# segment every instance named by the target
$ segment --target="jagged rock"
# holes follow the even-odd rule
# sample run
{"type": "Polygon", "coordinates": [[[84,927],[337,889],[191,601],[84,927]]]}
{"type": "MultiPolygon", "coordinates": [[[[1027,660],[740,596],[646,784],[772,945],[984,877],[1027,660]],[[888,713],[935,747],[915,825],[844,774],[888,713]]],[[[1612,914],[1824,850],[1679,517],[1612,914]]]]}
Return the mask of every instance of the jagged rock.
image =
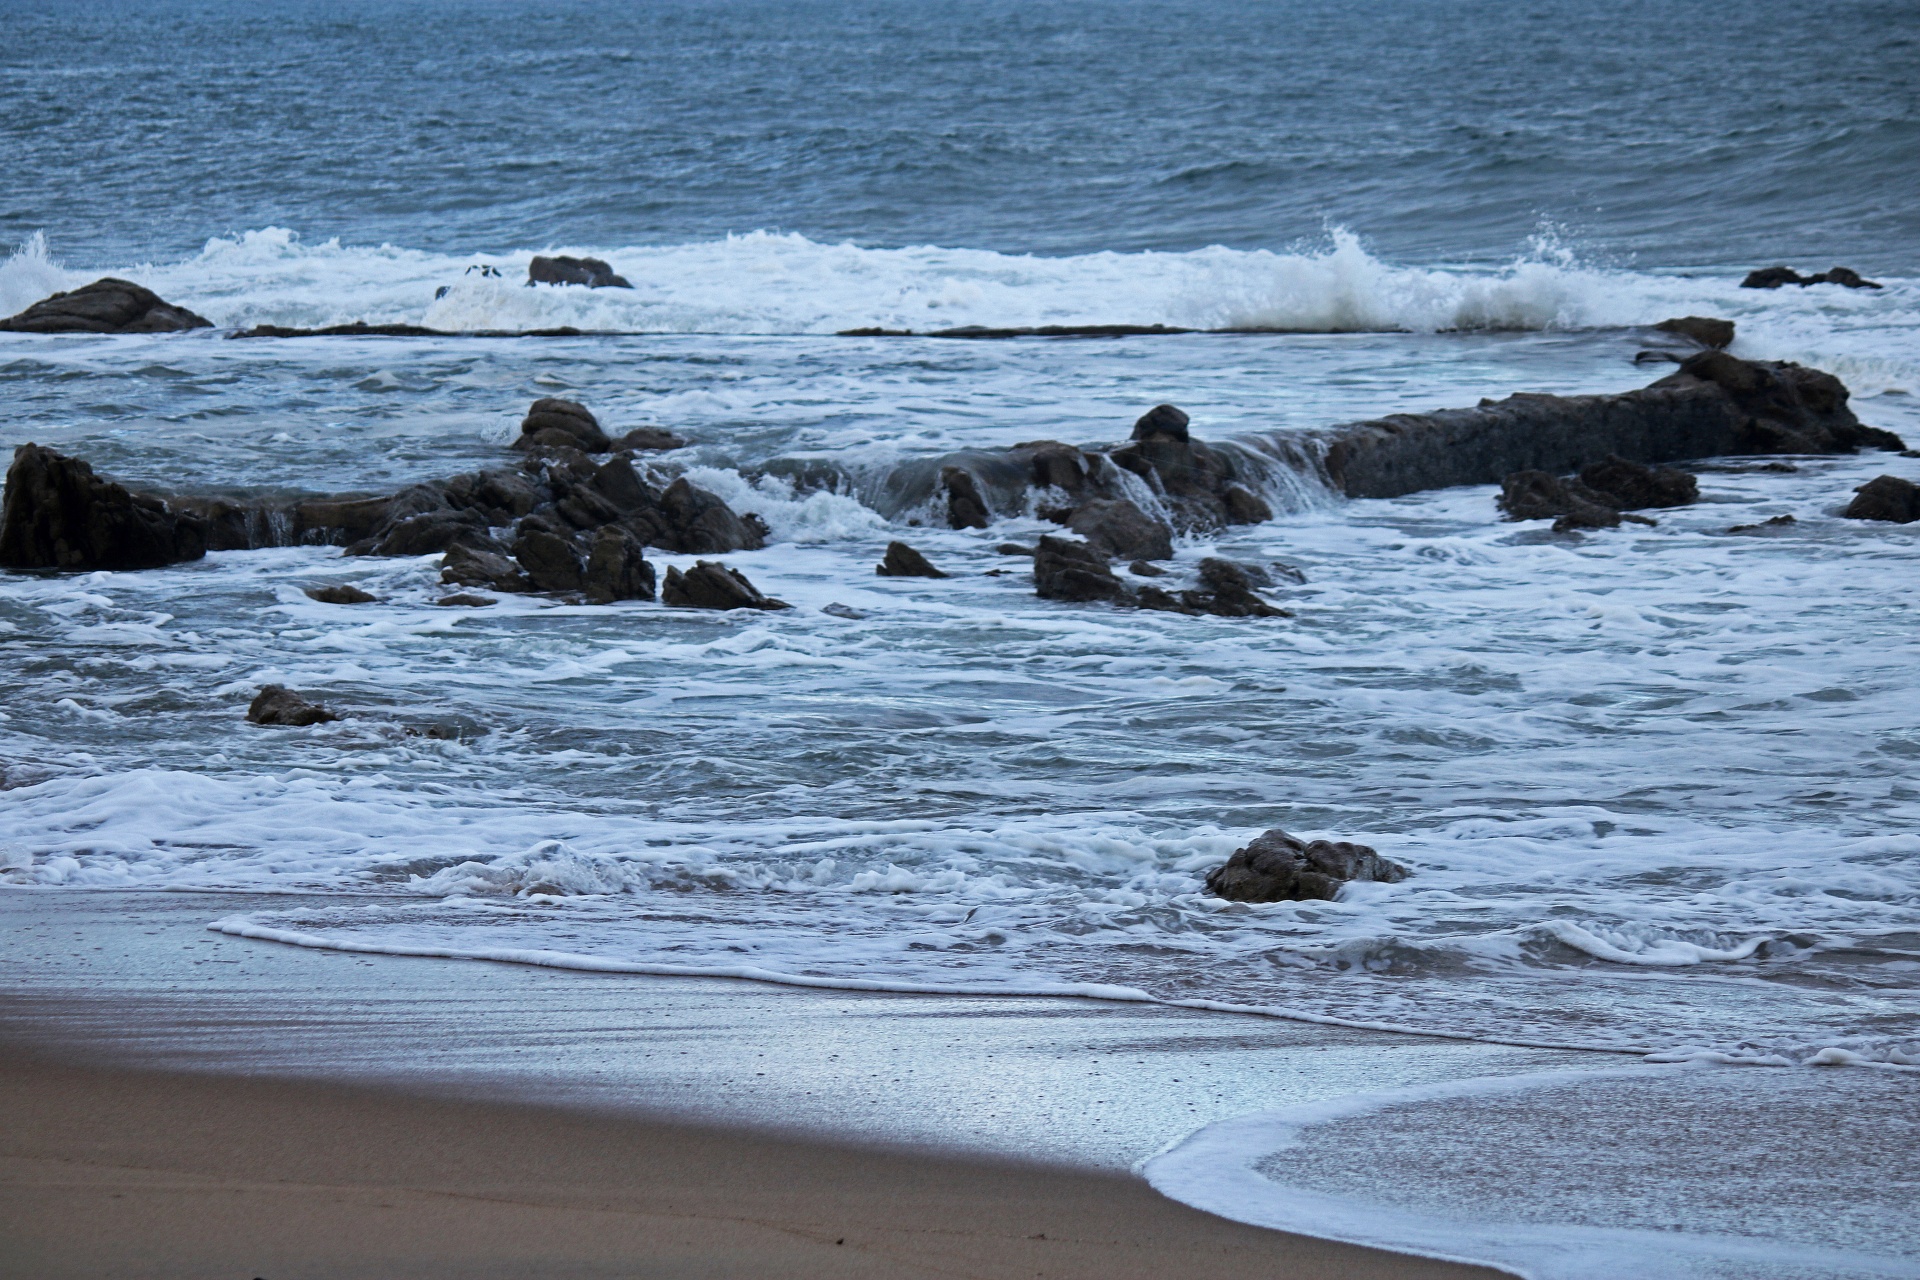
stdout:
{"type": "Polygon", "coordinates": [[[1263,600],[1254,591],[1254,582],[1248,567],[1223,559],[1211,557],[1202,560],[1199,566],[1201,589],[1181,593],[1180,601],[1190,610],[1227,617],[1291,617],[1290,613],[1263,600]]]}
{"type": "Polygon", "coordinates": [[[1034,558],[1034,578],[1037,594],[1043,598],[1079,602],[1123,599],[1127,594],[1126,588],[1113,573],[1105,557],[1087,543],[1044,535],[1039,541],[1034,558]]]}
{"type": "Polygon", "coordinates": [[[186,309],[169,304],[142,286],[109,276],[72,291],[55,293],[0,323],[0,331],[47,334],[64,333],[148,333],[173,332],[212,327],[210,321],[186,309]]]}
{"type": "Polygon", "coordinates": [[[1589,522],[1589,527],[1611,527],[1620,524],[1618,511],[1577,480],[1570,482],[1544,472],[1530,470],[1511,473],[1502,480],[1502,491],[1495,502],[1510,520],[1532,520],[1572,515],[1589,522]]]}
{"type": "Polygon", "coordinates": [[[990,512],[971,473],[957,466],[946,466],[940,471],[940,482],[947,492],[947,512],[949,527],[956,529],[988,527],[990,512]]]}
{"type": "Polygon", "coordinates": [[[523,449],[538,448],[572,447],[587,453],[606,453],[612,448],[612,443],[592,413],[576,402],[555,398],[542,398],[534,402],[521,422],[521,434],[514,447],[523,449]]]}
{"type": "Polygon", "coordinates": [[[1207,891],[1226,899],[1254,902],[1336,899],[1344,884],[1356,881],[1400,882],[1410,874],[1408,868],[1383,857],[1367,845],[1321,840],[1305,842],[1275,827],[1232,854],[1226,863],[1206,876],[1207,891]]]}
{"type": "Polygon", "coordinates": [[[1774,532],[1797,524],[1796,518],[1789,514],[1782,514],[1754,524],[1737,525],[1729,528],[1727,532],[1731,534],[1774,532]]]}
{"type": "Polygon", "coordinates": [[[612,446],[615,450],[638,451],[667,451],[687,447],[690,441],[667,429],[649,426],[641,426],[630,430],[612,441],[612,446]]]}
{"type": "Polygon", "coordinates": [[[751,513],[737,514],[718,496],[693,486],[684,476],[674,480],[661,495],[657,506],[632,513],[625,522],[650,545],[681,554],[718,554],[763,548],[768,533],[765,523],[751,513]]]}
{"type": "Polygon", "coordinates": [[[1173,558],[1172,531],[1165,523],[1149,515],[1129,499],[1094,499],[1074,509],[1065,521],[1066,527],[1086,540],[1096,551],[1109,559],[1150,560],[1173,558]]]}
{"type": "Polygon", "coordinates": [[[477,513],[490,526],[502,526],[527,515],[551,498],[549,493],[532,483],[526,475],[512,470],[499,469],[456,475],[441,485],[446,503],[453,509],[477,513]]]}
{"type": "Polygon", "coordinates": [[[446,553],[441,565],[441,580],[449,585],[482,586],[509,593],[523,593],[535,590],[534,584],[510,556],[497,551],[480,548],[467,543],[455,543],[446,553]]]}
{"type": "Polygon", "coordinates": [[[1656,522],[1627,513],[1636,508],[1679,506],[1697,500],[1698,488],[1695,476],[1670,468],[1650,468],[1610,454],[1605,460],[1582,467],[1578,478],[1564,479],[1538,471],[1515,472],[1504,478],[1497,503],[1511,520],[1554,518],[1554,532],[1617,527],[1622,521],[1650,525],[1656,522]]]}
{"type": "Polygon", "coordinates": [[[324,707],[307,701],[300,695],[277,684],[270,684],[261,689],[251,703],[246,714],[247,720],[258,725],[303,727],[338,720],[339,716],[324,707]]]}
{"type": "Polygon", "coordinates": [[[1227,525],[1259,522],[1272,517],[1269,506],[1241,481],[1233,455],[1191,438],[1188,415],[1174,406],[1161,404],[1136,421],[1130,443],[1107,454],[1111,462],[1148,482],[1179,525],[1200,532],[1227,525]]]}
{"type": "Polygon", "coordinates": [[[670,606],[718,610],[746,608],[772,610],[790,608],[785,602],[762,595],[743,574],[721,563],[701,560],[683,574],[677,568],[669,567],[662,590],[662,602],[670,606]]]}
{"type": "Polygon", "coordinates": [[[173,510],[161,499],[130,493],[124,486],[96,477],[88,463],[30,443],[18,447],[7,475],[4,504],[0,511],[0,568],[78,571],[145,569],[201,558],[206,552],[206,524],[194,516],[173,510]]]}
{"type": "Polygon", "coordinates": [[[1657,330],[1687,338],[1701,346],[1714,349],[1724,349],[1730,346],[1735,336],[1735,324],[1731,321],[1715,318],[1688,316],[1665,320],[1653,326],[1657,330]]]}
{"type": "Polygon", "coordinates": [[[495,598],[464,592],[441,597],[435,602],[439,607],[486,607],[499,603],[495,598]]]}
{"type": "Polygon", "coordinates": [[[597,532],[588,557],[584,582],[585,594],[589,600],[600,603],[632,599],[653,599],[655,592],[654,568],[644,559],[644,544],[631,532],[617,525],[608,525],[597,532]]]}
{"type": "Polygon", "coordinates": [[[348,605],[378,602],[378,598],[359,588],[346,584],[338,584],[306,588],[304,594],[317,602],[329,604],[348,605]]]}
{"type": "Polygon", "coordinates": [[[882,562],[874,570],[878,576],[900,577],[945,578],[950,575],[935,568],[920,552],[903,542],[895,540],[889,543],[882,562]]]}
{"type": "Polygon", "coordinates": [[[446,510],[427,513],[399,520],[385,527],[374,538],[348,546],[344,554],[389,557],[414,556],[446,552],[458,542],[488,542],[485,520],[475,513],[446,510]]]}
{"type": "Polygon", "coordinates": [[[1741,288],[1775,289],[1788,285],[1805,287],[1817,284],[1829,283],[1851,288],[1880,289],[1882,285],[1865,279],[1852,269],[1839,266],[1830,268],[1827,272],[1804,276],[1785,265],[1751,271],[1741,282],[1741,288]]]}
{"type": "Polygon", "coordinates": [[[1587,465],[1579,471],[1579,482],[1603,497],[1608,505],[1623,511],[1653,508],[1667,508],[1690,504],[1698,499],[1698,479],[1691,474],[1677,469],[1664,467],[1654,468],[1610,454],[1605,460],[1587,465]]]}
{"type": "Polygon", "coordinates": [[[524,521],[512,548],[513,555],[536,590],[544,592],[565,593],[580,591],[584,587],[586,567],[578,546],[570,540],[550,530],[532,526],[530,521],[524,521]]]}
{"type": "Polygon", "coordinates": [[[1846,518],[1904,523],[1920,520],[1920,487],[1910,481],[1890,475],[1882,475],[1855,489],[1856,496],[1842,513],[1846,518]]]}
{"type": "Polygon", "coordinates": [[[529,265],[528,284],[582,285],[591,288],[613,287],[631,289],[631,285],[625,278],[615,274],[608,262],[590,257],[550,256],[535,255],[529,265]]]}

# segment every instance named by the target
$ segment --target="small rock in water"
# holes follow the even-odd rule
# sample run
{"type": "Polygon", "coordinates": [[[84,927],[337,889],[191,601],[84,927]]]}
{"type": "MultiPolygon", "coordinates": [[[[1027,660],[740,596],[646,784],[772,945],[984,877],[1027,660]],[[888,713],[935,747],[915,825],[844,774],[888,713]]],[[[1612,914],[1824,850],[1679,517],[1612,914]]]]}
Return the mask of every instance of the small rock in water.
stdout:
{"type": "Polygon", "coordinates": [[[1034,577],[1037,594],[1043,598],[1079,602],[1120,599],[1127,590],[1112,571],[1106,559],[1088,544],[1069,539],[1043,536],[1035,552],[1034,577]]]}
{"type": "Polygon", "coordinates": [[[889,543],[882,562],[876,568],[875,573],[880,576],[900,577],[947,578],[948,574],[935,568],[920,552],[903,542],[895,540],[889,543]]]}
{"type": "Polygon", "coordinates": [[[591,288],[613,287],[631,289],[631,285],[625,278],[616,274],[608,262],[590,257],[538,256],[532,257],[529,267],[528,284],[582,285],[591,288]]]}
{"type": "Polygon", "coordinates": [[[533,583],[512,559],[499,552],[478,548],[464,542],[456,542],[447,552],[441,565],[441,581],[449,585],[486,587],[493,590],[514,593],[530,592],[535,589],[533,583]]]}
{"type": "Polygon", "coordinates": [[[611,442],[614,450],[649,451],[668,451],[686,447],[691,442],[671,431],[660,427],[644,426],[632,429],[611,442]]]}
{"type": "Polygon", "coordinates": [[[109,276],[72,291],[56,293],[11,317],[0,321],[0,331],[28,333],[146,333],[173,332],[212,327],[210,321],[186,309],[169,304],[142,286],[109,276]]]}
{"type": "Polygon", "coordinates": [[[322,706],[309,702],[298,694],[278,684],[271,684],[261,689],[249,706],[246,717],[250,722],[261,725],[302,727],[339,720],[338,716],[322,706]]]}
{"type": "Polygon", "coordinates": [[[1763,532],[1795,525],[1797,522],[1794,516],[1787,514],[1782,514],[1754,524],[1737,525],[1729,528],[1728,533],[1742,533],[1763,532]]]}
{"type": "Polygon", "coordinates": [[[1255,583],[1246,566],[1220,558],[1209,557],[1201,561],[1199,568],[1202,590],[1182,592],[1180,601],[1190,609],[1223,617],[1291,617],[1290,613],[1263,600],[1253,590],[1255,583]]]}
{"type": "Polygon", "coordinates": [[[1920,485],[1899,477],[1882,475],[1855,489],[1856,495],[1842,514],[1847,518],[1902,523],[1910,523],[1920,519],[1920,485]]]}
{"type": "Polygon", "coordinates": [[[941,469],[941,484],[947,491],[947,511],[949,527],[957,529],[987,527],[991,514],[972,474],[959,466],[946,466],[941,469]]]}
{"type": "Polygon", "coordinates": [[[611,450],[612,443],[592,413],[577,402],[549,397],[535,401],[521,423],[521,434],[514,447],[523,449],[572,447],[587,453],[604,453],[611,450]]]}
{"type": "Polygon", "coordinates": [[[1185,412],[1170,404],[1160,404],[1136,420],[1130,438],[1135,441],[1162,439],[1184,443],[1190,440],[1190,418],[1185,412]]]}
{"type": "Polygon", "coordinates": [[[997,554],[1005,556],[1022,556],[1031,557],[1036,554],[1036,548],[1015,543],[1000,543],[994,549],[997,554]]]}
{"type": "Polygon", "coordinates": [[[443,607],[486,607],[499,603],[495,598],[471,593],[456,593],[437,599],[436,604],[443,607]]]}
{"type": "Polygon", "coordinates": [[[310,598],[321,603],[347,605],[377,602],[378,598],[356,587],[346,584],[338,584],[306,588],[304,593],[310,598]]]}
{"type": "Polygon", "coordinates": [[[1688,472],[1666,467],[1651,467],[1610,454],[1604,461],[1588,464],[1579,471],[1580,482],[1603,497],[1608,504],[1622,511],[1649,508],[1666,508],[1690,504],[1698,499],[1697,478],[1688,472]]]}
{"type": "Polygon", "coordinates": [[[1129,566],[1129,572],[1137,576],[1153,577],[1164,576],[1168,571],[1146,560],[1135,560],[1129,566]]]}
{"type": "Polygon", "coordinates": [[[786,609],[791,607],[785,602],[765,596],[755,588],[743,574],[721,563],[702,560],[684,573],[673,567],[668,568],[661,595],[663,603],[670,606],[718,610],[748,608],[766,610],[786,609]]]}
{"type": "Polygon", "coordinates": [[[860,610],[838,602],[832,602],[823,607],[821,611],[826,614],[849,620],[865,620],[869,615],[860,610]]]}
{"type": "Polygon", "coordinates": [[[1735,322],[1722,319],[1693,316],[1686,316],[1666,320],[1652,326],[1657,330],[1688,338],[1706,348],[1726,349],[1735,338],[1735,322]]]}
{"type": "Polygon", "coordinates": [[[1776,289],[1786,285],[1805,286],[1829,283],[1851,288],[1880,289],[1882,285],[1866,279],[1850,268],[1836,266],[1823,273],[1805,276],[1784,265],[1752,271],[1742,281],[1741,288],[1776,289]]]}
{"type": "Polygon", "coordinates": [[[1321,840],[1305,842],[1275,827],[1233,853],[1227,862],[1207,875],[1206,888],[1218,897],[1241,901],[1335,900],[1344,884],[1355,881],[1400,882],[1410,874],[1408,868],[1383,857],[1367,845],[1321,840]]]}

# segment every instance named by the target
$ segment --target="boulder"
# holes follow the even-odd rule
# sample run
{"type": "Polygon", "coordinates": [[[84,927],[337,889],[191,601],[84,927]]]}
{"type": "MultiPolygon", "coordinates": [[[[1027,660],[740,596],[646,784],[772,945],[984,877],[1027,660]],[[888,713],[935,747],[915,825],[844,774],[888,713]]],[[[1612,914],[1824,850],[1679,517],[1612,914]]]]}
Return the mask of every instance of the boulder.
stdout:
{"type": "Polygon", "coordinates": [[[1865,279],[1850,268],[1835,266],[1826,272],[1805,276],[1784,265],[1752,271],[1741,281],[1741,288],[1775,289],[1788,285],[1803,287],[1829,283],[1851,288],[1880,289],[1882,285],[1865,279]]]}
{"type": "Polygon", "coordinates": [[[790,608],[785,602],[762,595],[743,574],[721,563],[703,560],[684,573],[673,567],[668,568],[662,591],[662,602],[670,606],[718,610],[728,610],[744,608],[774,610],[790,608]]]}
{"type": "Polygon", "coordinates": [[[946,466],[940,471],[940,481],[947,493],[947,514],[949,527],[956,529],[987,527],[991,514],[982,496],[977,482],[970,472],[958,466],[946,466]]]}
{"type": "Polygon", "coordinates": [[[528,284],[580,285],[592,288],[612,287],[631,289],[631,285],[626,279],[616,274],[607,262],[590,257],[552,256],[535,255],[529,263],[528,284]]]}
{"type": "Polygon", "coordinates": [[[653,567],[644,558],[644,544],[631,532],[617,525],[609,525],[597,531],[588,556],[584,580],[584,591],[589,600],[598,603],[635,599],[651,600],[655,593],[655,577],[653,567]]]}
{"type": "Polygon", "coordinates": [[[1170,559],[1173,555],[1172,530],[1166,523],[1149,515],[1133,502],[1125,498],[1091,500],[1074,509],[1064,521],[1067,528],[1087,541],[1096,551],[1109,559],[1148,560],[1170,559]]]}
{"type": "Polygon", "coordinates": [[[1588,489],[1601,495],[1609,506],[1622,511],[1655,508],[1667,508],[1690,504],[1698,499],[1698,483],[1695,475],[1673,468],[1648,466],[1610,454],[1604,460],[1581,467],[1578,480],[1588,489]]]}
{"type": "Polygon", "coordinates": [[[78,571],[143,569],[199,559],[207,550],[206,525],[199,518],[175,510],[158,498],[131,493],[121,485],[96,477],[88,463],[30,443],[18,447],[6,478],[4,505],[0,509],[0,568],[78,571]]]}
{"type": "Polygon", "coordinates": [[[1181,592],[1180,601],[1188,610],[1227,617],[1291,617],[1290,613],[1263,600],[1254,591],[1254,574],[1245,566],[1220,558],[1208,557],[1199,564],[1200,589],[1181,592]]]}
{"type": "Polygon", "coordinates": [[[1258,523],[1271,517],[1271,509],[1242,480],[1236,454],[1190,438],[1188,415],[1174,406],[1161,404],[1136,421],[1130,443],[1108,453],[1111,462],[1145,480],[1180,527],[1195,531],[1210,531],[1231,524],[1258,523]]]}
{"type": "Polygon", "coordinates": [[[534,483],[523,473],[505,468],[457,475],[446,481],[441,487],[446,502],[452,509],[477,513],[488,526],[503,526],[529,514],[550,499],[550,493],[534,483]]]}
{"type": "Polygon", "coordinates": [[[690,441],[667,429],[649,426],[641,426],[630,430],[612,441],[612,446],[615,450],[630,451],[667,451],[687,447],[690,441]]]}
{"type": "Polygon", "coordinates": [[[324,586],[306,588],[304,594],[317,602],[329,604],[348,605],[377,602],[378,598],[363,590],[348,584],[337,584],[324,586]]]}
{"type": "Polygon", "coordinates": [[[1118,600],[1126,598],[1127,590],[1110,568],[1106,558],[1087,543],[1043,535],[1034,554],[1034,578],[1037,594],[1043,598],[1079,602],[1099,600],[1118,600]]]}
{"type": "Polygon", "coordinates": [[[1502,481],[1502,491],[1495,501],[1510,521],[1571,517],[1582,527],[1613,527],[1620,523],[1619,513],[1598,494],[1588,489],[1579,480],[1569,481],[1542,471],[1529,470],[1509,474],[1502,481]]]}
{"type": "Polygon", "coordinates": [[[1847,518],[1904,523],[1920,520],[1920,485],[1892,475],[1881,475],[1854,490],[1856,495],[1842,514],[1847,518]]]}
{"type": "Polygon", "coordinates": [[[1170,404],[1160,404],[1136,420],[1130,437],[1133,441],[1166,440],[1186,444],[1190,439],[1190,417],[1185,412],[1170,404]]]}
{"type": "Polygon", "coordinates": [[[1564,479],[1539,471],[1519,471],[1504,477],[1497,504],[1511,520],[1554,518],[1555,532],[1616,527],[1624,521],[1652,525],[1652,520],[1624,513],[1637,508],[1679,506],[1693,501],[1699,496],[1696,477],[1672,468],[1651,468],[1611,454],[1606,459],[1583,467],[1577,477],[1564,479]]]}
{"type": "Polygon", "coordinates": [[[875,569],[876,575],[894,577],[947,578],[948,574],[937,569],[920,552],[903,542],[895,540],[889,543],[882,562],[875,569]]]}
{"type": "Polygon", "coordinates": [[[1253,902],[1335,899],[1344,885],[1354,881],[1398,882],[1409,876],[1408,868],[1383,857],[1370,847],[1352,843],[1321,840],[1305,842],[1275,827],[1232,854],[1226,863],[1206,876],[1207,891],[1225,899],[1253,902]]]}
{"type": "Polygon", "coordinates": [[[522,593],[535,590],[534,584],[513,559],[503,552],[477,547],[469,543],[455,543],[446,553],[441,566],[441,581],[450,585],[487,587],[501,592],[522,593]]]}
{"type": "Polygon", "coordinates": [[[519,535],[512,546],[512,554],[535,589],[542,592],[567,593],[581,591],[585,582],[586,566],[578,546],[571,540],[550,529],[538,527],[531,520],[523,521],[519,535]]]}
{"type": "Polygon", "coordinates": [[[1724,349],[1730,346],[1735,336],[1735,322],[1722,319],[1692,316],[1666,319],[1653,326],[1657,330],[1686,338],[1703,347],[1715,349],[1724,349]]]}
{"type": "Polygon", "coordinates": [[[339,720],[336,714],[322,706],[309,702],[300,695],[277,684],[270,684],[261,689],[251,703],[246,714],[247,720],[258,725],[302,727],[339,720]]]}
{"type": "Polygon", "coordinates": [[[521,424],[521,434],[514,447],[523,449],[563,447],[576,448],[587,453],[604,453],[612,449],[612,443],[593,414],[577,402],[555,398],[543,398],[533,403],[521,424]]]}
{"type": "Polygon", "coordinates": [[[439,607],[486,607],[499,603],[496,599],[478,594],[461,592],[441,597],[435,602],[439,607]]]}
{"type": "Polygon", "coordinates": [[[46,334],[65,333],[160,333],[213,327],[210,321],[188,310],[168,303],[143,286],[115,278],[104,278],[78,289],[57,293],[0,322],[0,331],[46,334]]]}

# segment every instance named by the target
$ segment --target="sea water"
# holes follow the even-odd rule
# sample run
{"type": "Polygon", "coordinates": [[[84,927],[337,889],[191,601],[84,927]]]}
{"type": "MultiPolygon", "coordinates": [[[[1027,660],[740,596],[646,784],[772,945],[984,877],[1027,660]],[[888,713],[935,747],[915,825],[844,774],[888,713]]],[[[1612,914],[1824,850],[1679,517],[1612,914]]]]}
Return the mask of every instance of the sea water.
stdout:
{"type": "MultiPolygon", "coordinates": [[[[968,532],[886,498],[892,467],[959,447],[1120,440],[1147,406],[1179,403],[1203,439],[1268,434],[1524,391],[1614,392],[1649,382],[1643,325],[1684,313],[1735,319],[1737,355],[1812,363],[1845,379],[1862,420],[1920,441],[1920,24],[1905,5],[1317,5],[526,4],[4,4],[0,314],[107,273],[141,281],[220,329],[165,337],[0,337],[4,444],[37,440],[153,488],[250,494],[369,492],[507,461],[520,413],[543,394],[582,399],[614,430],[662,424],[694,442],[661,460],[770,524],[770,546],[727,559],[793,611],[746,616],[508,596],[484,611],[438,607],[437,559],[344,559],[331,547],[224,553],[165,570],[0,581],[1,878],[20,885],[298,890],[303,908],[211,919],[224,932],[311,945],[873,989],[1099,995],[1524,1045],[1612,1050],[1651,1083],[1512,1086],[1537,1118],[1618,1088],[1653,1115],[1733,1092],[1792,1110],[1911,1116],[1920,1046],[1920,803],[1913,533],[1838,517],[1855,485],[1920,466],[1895,454],[1707,464],[1699,504],[1586,538],[1501,522],[1486,486],[1355,503],[1281,468],[1265,479],[1275,521],[1177,544],[1176,574],[1210,554],[1298,569],[1270,594],[1291,619],[1190,618],[1037,600],[1025,560],[994,551],[1052,528],[1029,512],[968,532]],[[1266,827],[1370,843],[1415,873],[1323,904],[1228,905],[1202,892],[1204,872],[1266,827]],[[1271,332],[1002,342],[832,336],[865,325],[924,331],[964,325],[1145,324],[1271,332]],[[228,339],[226,330],[358,320],[458,330],[580,327],[580,338],[228,339]],[[346,718],[298,732],[245,725],[244,703],[268,681],[299,688],[346,718]],[[545,250],[606,257],[634,289],[526,288],[527,259],[545,250]],[[1855,266],[1884,289],[1739,290],[1745,268],[1855,266]],[[904,536],[953,578],[876,578],[880,550],[904,536]],[[381,597],[353,609],[313,603],[302,588],[342,581],[381,597]]],[[[1639,1221],[1617,1171],[1556,1199],[1524,1168],[1462,1180],[1475,1159],[1408,1126],[1519,1124],[1478,1095],[1381,1099],[1210,1130],[1148,1169],[1157,1186],[1218,1211],[1335,1235],[1346,1218],[1289,1181],[1289,1168],[1377,1224],[1364,1238],[1569,1276],[1596,1257],[1649,1274],[1911,1274],[1916,1244],[1883,1214],[1834,1215],[1878,1169],[1894,1208],[1915,1198],[1895,1152],[1768,1217],[1660,1191],[1675,1221],[1639,1221]],[[1389,1188],[1328,1161],[1360,1149],[1407,1173],[1389,1188]],[[1431,1221],[1505,1224],[1438,1241],[1431,1221]],[[1694,1240],[1664,1252],[1612,1227],[1694,1240]]],[[[1540,1161],[1592,1152],[1560,1131],[1536,1136],[1540,1161]]]]}

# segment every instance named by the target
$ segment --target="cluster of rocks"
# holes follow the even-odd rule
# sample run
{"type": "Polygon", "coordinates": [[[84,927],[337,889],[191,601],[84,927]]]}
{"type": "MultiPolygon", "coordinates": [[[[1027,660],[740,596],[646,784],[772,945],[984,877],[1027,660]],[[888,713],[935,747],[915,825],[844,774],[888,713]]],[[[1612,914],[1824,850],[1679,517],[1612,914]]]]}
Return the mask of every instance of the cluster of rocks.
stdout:
{"type": "Polygon", "coordinates": [[[1804,276],[1785,265],[1751,271],[1741,282],[1741,288],[1776,289],[1789,285],[1804,287],[1819,284],[1833,284],[1856,289],[1881,289],[1880,283],[1865,279],[1852,269],[1837,265],[1825,272],[1804,276]]]}
{"type": "Polygon", "coordinates": [[[186,309],[165,302],[148,289],[128,281],[108,277],[71,291],[59,292],[0,322],[0,331],[45,334],[77,333],[112,334],[173,332],[213,327],[210,321],[186,309]]]}
{"type": "Polygon", "coordinates": [[[1673,468],[1647,466],[1610,454],[1606,459],[1584,466],[1575,476],[1563,477],[1532,470],[1512,473],[1502,479],[1502,491],[1495,501],[1509,520],[1554,519],[1554,532],[1616,527],[1624,521],[1652,525],[1655,521],[1632,513],[1640,510],[1676,507],[1689,504],[1698,499],[1698,482],[1693,474],[1673,468]]]}
{"type": "Polygon", "coordinates": [[[615,273],[608,262],[591,257],[551,256],[536,255],[530,260],[527,284],[579,285],[591,288],[614,288],[631,289],[632,285],[623,277],[615,273]]]}
{"type": "Polygon", "coordinates": [[[1322,840],[1307,842],[1275,827],[1232,854],[1226,863],[1210,872],[1206,878],[1207,891],[1225,899],[1252,902],[1335,899],[1345,884],[1355,881],[1398,882],[1410,875],[1408,868],[1382,856],[1366,845],[1322,840]]]}
{"type": "MultiPolygon", "coordinates": [[[[1121,606],[1193,615],[1204,614],[1228,617],[1287,617],[1293,615],[1259,597],[1255,587],[1272,587],[1272,577],[1260,567],[1209,556],[1198,565],[1198,586],[1173,593],[1153,583],[1126,583],[1115,573],[1098,543],[1043,535],[1033,552],[1035,592],[1043,598],[1074,602],[1106,601],[1121,606]]],[[[1161,573],[1144,560],[1131,568],[1136,575],[1161,573]]]]}

